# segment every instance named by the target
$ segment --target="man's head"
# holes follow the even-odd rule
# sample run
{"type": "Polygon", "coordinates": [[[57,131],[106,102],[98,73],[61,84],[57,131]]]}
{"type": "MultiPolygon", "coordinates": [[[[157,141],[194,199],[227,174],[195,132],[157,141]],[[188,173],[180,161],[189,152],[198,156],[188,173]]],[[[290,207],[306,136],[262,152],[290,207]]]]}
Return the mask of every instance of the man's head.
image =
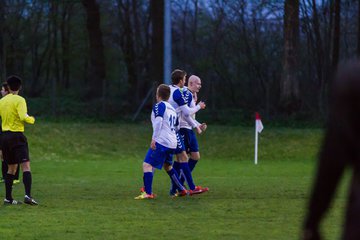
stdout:
{"type": "Polygon", "coordinates": [[[184,70],[176,69],[172,72],[171,76],[172,82],[172,84],[179,86],[181,88],[185,85],[186,77],[187,74],[186,73],[184,70]]]}
{"type": "Polygon", "coordinates": [[[169,99],[170,95],[170,88],[169,86],[164,84],[160,84],[157,89],[156,96],[158,102],[161,101],[167,101],[169,99]]]}
{"type": "Polygon", "coordinates": [[[7,82],[10,90],[13,91],[19,91],[21,87],[22,83],[22,82],[21,78],[15,75],[14,75],[7,77],[7,82]]]}
{"type": "Polygon", "coordinates": [[[188,80],[188,88],[189,88],[191,92],[196,92],[197,94],[201,88],[201,80],[198,76],[194,75],[191,75],[188,80]]]}
{"type": "Polygon", "coordinates": [[[5,83],[2,83],[1,94],[3,97],[7,95],[9,92],[9,87],[7,82],[3,82],[5,83]]]}

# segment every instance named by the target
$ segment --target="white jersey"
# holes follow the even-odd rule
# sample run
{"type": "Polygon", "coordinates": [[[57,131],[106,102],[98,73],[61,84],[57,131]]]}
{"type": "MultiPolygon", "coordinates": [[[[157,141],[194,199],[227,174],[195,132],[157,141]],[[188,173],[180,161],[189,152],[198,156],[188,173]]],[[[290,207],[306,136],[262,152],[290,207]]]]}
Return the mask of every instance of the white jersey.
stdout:
{"type": "Polygon", "coordinates": [[[193,96],[191,92],[189,91],[187,87],[182,88],[182,89],[175,85],[169,85],[171,92],[168,103],[169,102],[171,104],[178,114],[179,120],[179,124],[180,128],[185,128],[192,129],[190,123],[186,121],[184,116],[179,107],[186,105],[190,108],[190,107],[194,107],[196,106],[195,102],[193,105],[193,96]]]}
{"type": "MultiPolygon", "coordinates": [[[[189,129],[191,130],[192,128],[190,124],[185,120],[184,121],[184,117],[182,113],[180,113],[179,129],[180,128],[184,128],[189,129]]],[[[196,103],[192,93],[188,90],[188,91],[191,95],[191,101],[189,106],[190,108],[194,108],[196,107],[196,103]]],[[[195,120],[196,114],[194,113],[190,115],[191,118],[195,120]]]]}
{"type": "Polygon", "coordinates": [[[177,141],[175,127],[178,122],[177,114],[174,108],[167,102],[162,101],[154,105],[151,115],[151,119],[154,131],[153,138],[156,142],[168,148],[175,149],[177,145],[177,141]],[[162,118],[161,124],[159,127],[156,120],[158,117],[162,118]]]}

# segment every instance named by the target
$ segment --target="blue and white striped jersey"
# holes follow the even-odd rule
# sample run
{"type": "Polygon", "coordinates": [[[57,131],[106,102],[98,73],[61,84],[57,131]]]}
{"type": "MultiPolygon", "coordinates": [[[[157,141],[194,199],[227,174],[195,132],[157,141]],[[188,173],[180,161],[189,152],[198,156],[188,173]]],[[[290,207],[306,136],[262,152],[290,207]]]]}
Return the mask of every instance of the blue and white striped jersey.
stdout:
{"type": "Polygon", "coordinates": [[[153,106],[153,109],[151,115],[151,119],[153,127],[153,139],[158,143],[168,148],[175,149],[177,145],[176,130],[176,126],[178,122],[177,114],[175,110],[169,103],[165,101],[161,101],[153,106]],[[157,121],[158,117],[163,119],[161,121],[157,121]]]}
{"type": "Polygon", "coordinates": [[[181,111],[180,107],[186,106],[190,111],[195,112],[200,109],[195,106],[194,105],[191,109],[191,104],[193,99],[193,95],[192,94],[188,89],[189,88],[185,87],[181,89],[178,86],[174,85],[170,85],[171,94],[170,95],[169,102],[174,108],[178,114],[180,127],[185,127],[191,129],[193,128],[190,126],[193,126],[197,124],[193,119],[189,119],[189,117],[186,117],[184,113],[181,111]]]}

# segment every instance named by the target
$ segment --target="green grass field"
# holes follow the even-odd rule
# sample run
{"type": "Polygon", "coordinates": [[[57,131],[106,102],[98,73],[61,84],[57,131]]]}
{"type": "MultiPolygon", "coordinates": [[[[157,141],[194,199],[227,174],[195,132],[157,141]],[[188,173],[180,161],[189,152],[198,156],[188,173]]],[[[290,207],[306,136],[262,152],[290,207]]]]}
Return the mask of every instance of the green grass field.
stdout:
{"type": "MultiPolygon", "coordinates": [[[[211,187],[208,193],[191,197],[172,199],[168,196],[169,182],[167,174],[163,171],[156,171],[154,179],[154,191],[158,196],[156,200],[138,201],[134,200],[142,183],[142,162],[150,142],[151,126],[147,124],[136,125],[106,124],[47,123],[40,120],[33,126],[27,126],[26,133],[29,141],[33,175],[33,195],[40,205],[36,207],[27,206],[0,206],[0,239],[141,239],[228,239],[281,240],[298,239],[314,170],[316,157],[323,130],[314,129],[266,128],[260,136],[259,155],[259,165],[253,165],[254,133],[253,128],[214,126],[210,126],[205,134],[199,137],[202,157],[193,174],[196,184],[211,187]]],[[[339,239],[345,199],[346,187],[344,182],[331,209],[321,227],[327,239],[339,239]]],[[[23,185],[14,186],[14,197],[23,200],[23,185]]],[[[4,198],[4,186],[0,185],[1,197],[4,198]]]]}

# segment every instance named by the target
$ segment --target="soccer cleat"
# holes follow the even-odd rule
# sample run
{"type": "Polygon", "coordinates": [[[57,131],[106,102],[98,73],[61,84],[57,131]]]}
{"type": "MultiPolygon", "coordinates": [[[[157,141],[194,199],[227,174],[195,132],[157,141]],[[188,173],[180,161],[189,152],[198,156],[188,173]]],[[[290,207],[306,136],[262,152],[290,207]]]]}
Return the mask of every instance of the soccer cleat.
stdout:
{"type": "Polygon", "coordinates": [[[12,200],[4,199],[4,205],[19,205],[23,203],[21,202],[16,200],[12,200]]]}
{"type": "MultiPolygon", "coordinates": [[[[146,193],[145,188],[146,187],[141,187],[140,190],[141,195],[142,193],[146,193]]],[[[157,195],[154,193],[151,194],[154,196],[154,199],[157,195]]]]}
{"type": "Polygon", "coordinates": [[[177,193],[177,191],[172,191],[174,190],[170,189],[169,194],[171,197],[176,197],[177,193]]]}
{"type": "Polygon", "coordinates": [[[179,192],[179,191],[175,193],[170,192],[170,196],[173,198],[177,197],[181,197],[185,196],[190,195],[190,192],[189,191],[185,189],[186,190],[183,190],[179,192]]]}
{"type": "Polygon", "coordinates": [[[24,203],[26,204],[33,205],[38,205],[38,204],[33,198],[26,195],[25,195],[24,199],[24,203]]]}
{"type": "Polygon", "coordinates": [[[189,191],[185,189],[183,190],[179,192],[178,191],[176,195],[179,197],[181,197],[189,195],[189,191]]]}
{"type": "Polygon", "coordinates": [[[13,184],[19,184],[20,182],[20,180],[16,179],[18,180],[13,180],[13,184]]]}
{"type": "Polygon", "coordinates": [[[191,196],[192,195],[199,194],[209,191],[209,188],[206,187],[204,188],[200,186],[196,186],[194,190],[189,190],[191,196]]]}
{"type": "Polygon", "coordinates": [[[137,200],[152,199],[156,198],[155,197],[155,195],[153,194],[148,194],[145,192],[142,193],[138,196],[133,199],[137,200]]]}

